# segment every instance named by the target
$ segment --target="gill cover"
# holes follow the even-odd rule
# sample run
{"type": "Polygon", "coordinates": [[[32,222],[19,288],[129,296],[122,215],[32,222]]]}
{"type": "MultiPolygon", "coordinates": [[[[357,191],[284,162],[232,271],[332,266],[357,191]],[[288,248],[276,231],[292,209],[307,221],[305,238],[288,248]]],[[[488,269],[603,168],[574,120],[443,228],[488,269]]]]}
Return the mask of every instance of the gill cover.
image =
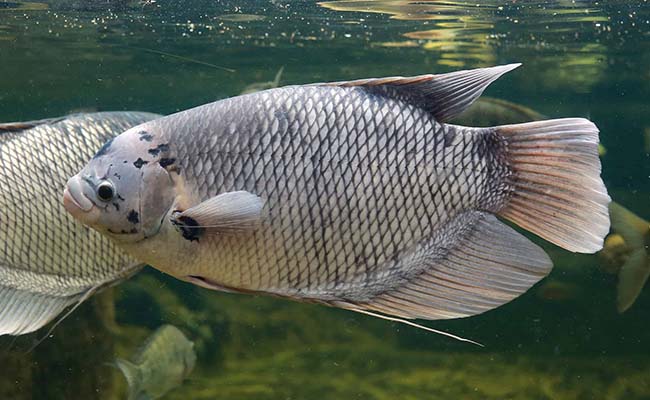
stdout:
{"type": "Polygon", "coordinates": [[[153,162],[144,167],[139,191],[141,218],[141,229],[145,237],[151,236],[158,232],[163,221],[173,205],[175,196],[173,182],[167,170],[161,166],[159,162],[153,162]]]}
{"type": "Polygon", "coordinates": [[[158,138],[149,132],[147,123],[126,131],[102,147],[79,174],[69,180],[67,188],[67,209],[75,218],[120,242],[133,242],[141,240],[156,233],[160,227],[162,219],[173,203],[173,190],[171,178],[161,163],[162,150],[168,150],[168,144],[160,144],[158,138]]]}

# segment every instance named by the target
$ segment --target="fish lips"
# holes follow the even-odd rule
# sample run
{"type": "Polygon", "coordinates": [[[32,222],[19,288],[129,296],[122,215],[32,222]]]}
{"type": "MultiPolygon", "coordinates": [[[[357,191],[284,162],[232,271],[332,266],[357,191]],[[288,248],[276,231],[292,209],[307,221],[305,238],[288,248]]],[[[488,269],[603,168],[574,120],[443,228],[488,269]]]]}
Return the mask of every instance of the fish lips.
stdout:
{"type": "Polygon", "coordinates": [[[63,199],[63,206],[72,216],[86,222],[90,222],[95,219],[91,215],[96,207],[94,203],[84,193],[84,183],[78,176],[70,178],[64,190],[63,199]]]}

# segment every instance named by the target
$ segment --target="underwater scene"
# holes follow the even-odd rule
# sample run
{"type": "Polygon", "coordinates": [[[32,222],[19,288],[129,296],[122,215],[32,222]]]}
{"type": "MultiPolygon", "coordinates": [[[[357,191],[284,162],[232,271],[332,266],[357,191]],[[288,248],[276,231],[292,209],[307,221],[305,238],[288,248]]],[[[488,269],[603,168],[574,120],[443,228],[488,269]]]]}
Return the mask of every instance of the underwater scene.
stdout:
{"type": "Polygon", "coordinates": [[[646,0],[629,1],[247,0],[44,0],[0,2],[0,371],[0,399],[592,399],[650,399],[650,290],[643,290],[650,273],[650,9],[646,0]]]}

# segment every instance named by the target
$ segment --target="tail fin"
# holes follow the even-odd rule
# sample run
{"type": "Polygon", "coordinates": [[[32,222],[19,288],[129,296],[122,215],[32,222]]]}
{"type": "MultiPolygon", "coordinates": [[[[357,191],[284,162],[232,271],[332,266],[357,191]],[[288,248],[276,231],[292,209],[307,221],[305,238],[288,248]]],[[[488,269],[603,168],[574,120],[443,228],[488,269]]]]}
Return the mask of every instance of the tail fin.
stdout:
{"type": "Polygon", "coordinates": [[[496,132],[506,141],[507,160],[512,172],[509,182],[514,188],[506,205],[498,213],[520,226],[559,246],[573,252],[592,253],[601,249],[610,224],[607,206],[610,198],[600,176],[601,166],[598,154],[598,129],[592,122],[581,118],[566,118],[495,127],[496,132]]]}
{"type": "Polygon", "coordinates": [[[617,309],[621,313],[627,310],[636,300],[644,286],[650,275],[650,257],[647,253],[645,247],[646,239],[650,233],[650,224],[622,206],[616,203],[612,202],[609,207],[612,226],[615,231],[623,236],[625,242],[631,250],[631,253],[627,260],[621,268],[618,276],[617,297],[617,309]]]}
{"type": "Polygon", "coordinates": [[[121,371],[125,377],[129,388],[129,400],[135,400],[140,389],[141,381],[140,371],[136,365],[129,361],[119,358],[115,358],[115,364],[121,371]]]}

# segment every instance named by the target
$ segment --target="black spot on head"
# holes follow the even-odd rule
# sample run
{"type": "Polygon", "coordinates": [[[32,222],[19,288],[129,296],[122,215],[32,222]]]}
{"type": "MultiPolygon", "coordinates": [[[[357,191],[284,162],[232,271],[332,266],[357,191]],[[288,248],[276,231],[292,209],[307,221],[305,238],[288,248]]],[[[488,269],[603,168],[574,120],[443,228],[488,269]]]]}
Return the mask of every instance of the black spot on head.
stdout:
{"type": "Polygon", "coordinates": [[[113,176],[117,178],[119,180],[121,179],[121,175],[117,174],[119,173],[114,173],[113,176]]]}
{"type": "Polygon", "coordinates": [[[139,158],[133,163],[135,167],[139,169],[142,168],[143,165],[148,164],[148,161],[143,160],[140,158],[139,158]]]}
{"type": "Polygon", "coordinates": [[[159,161],[160,166],[163,168],[165,168],[175,163],[175,158],[161,158],[159,161]]]}
{"type": "Polygon", "coordinates": [[[127,216],[127,220],[132,223],[135,224],[139,223],[139,213],[132,209],[127,216]]]}
{"type": "Polygon", "coordinates": [[[172,217],[171,220],[172,224],[175,225],[182,235],[184,239],[191,241],[199,241],[199,239],[203,234],[205,230],[204,228],[200,227],[197,221],[190,217],[182,216],[176,218],[172,217]]]}
{"type": "Polygon", "coordinates": [[[119,200],[121,201],[125,201],[125,200],[119,193],[116,195],[119,200]]]}
{"type": "Polygon", "coordinates": [[[109,232],[113,234],[134,234],[138,233],[138,230],[135,228],[133,228],[129,231],[123,229],[119,232],[114,231],[109,228],[108,231],[109,232]]]}
{"type": "Polygon", "coordinates": [[[155,148],[149,149],[148,152],[154,156],[156,156],[161,152],[165,152],[169,150],[169,145],[167,144],[160,144],[155,148]]]}
{"type": "Polygon", "coordinates": [[[114,139],[111,139],[105,143],[98,151],[93,157],[93,159],[104,155],[107,154],[107,153],[111,146],[114,139]]]}
{"type": "Polygon", "coordinates": [[[113,203],[111,204],[115,207],[116,211],[119,211],[120,209],[120,207],[118,203],[113,203]]]}
{"type": "Polygon", "coordinates": [[[153,139],[153,135],[144,130],[140,131],[138,133],[139,137],[140,136],[139,140],[142,141],[151,142],[153,139]]]}

